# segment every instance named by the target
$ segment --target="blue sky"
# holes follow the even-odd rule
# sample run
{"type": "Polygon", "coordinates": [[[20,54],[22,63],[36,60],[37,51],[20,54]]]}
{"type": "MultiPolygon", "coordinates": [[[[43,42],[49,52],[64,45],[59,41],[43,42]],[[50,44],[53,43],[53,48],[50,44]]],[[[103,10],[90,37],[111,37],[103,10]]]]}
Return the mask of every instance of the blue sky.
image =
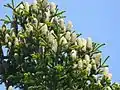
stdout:
{"type": "MultiPolygon", "coordinates": [[[[120,70],[119,72],[120,64],[119,56],[120,54],[120,39],[119,41],[120,35],[120,0],[48,0],[57,3],[60,9],[63,10],[68,11],[64,14],[67,16],[66,20],[70,20],[73,22],[74,28],[75,29],[77,33],[82,33],[82,36],[85,37],[92,37],[92,39],[96,42],[102,43],[106,43],[106,46],[102,48],[103,52],[103,58],[104,58],[109,55],[110,57],[110,58],[107,63],[108,63],[110,67],[110,71],[113,75],[113,82],[120,82],[120,70]]],[[[10,11],[4,8],[3,9],[3,4],[10,1],[11,0],[0,0],[0,17],[2,17],[6,14],[10,14],[10,11]]],[[[2,86],[4,85],[0,86],[0,90],[4,90],[2,86]]],[[[33,0],[25,0],[30,2],[33,0]]],[[[15,0],[17,2],[21,0],[15,0]]]]}

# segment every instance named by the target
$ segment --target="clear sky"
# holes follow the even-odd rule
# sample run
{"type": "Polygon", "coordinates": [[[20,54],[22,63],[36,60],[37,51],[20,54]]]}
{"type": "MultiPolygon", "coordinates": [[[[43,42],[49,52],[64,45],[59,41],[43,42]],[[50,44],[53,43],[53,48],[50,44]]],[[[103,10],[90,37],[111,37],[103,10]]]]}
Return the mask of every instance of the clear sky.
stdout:
{"type": "MultiPolygon", "coordinates": [[[[106,43],[106,46],[102,48],[103,52],[103,58],[104,58],[109,55],[110,57],[110,58],[107,63],[108,63],[110,67],[110,71],[113,75],[113,79],[112,77],[113,82],[120,82],[120,70],[119,72],[120,64],[119,56],[120,54],[120,0],[48,0],[54,2],[58,5],[61,10],[65,10],[66,11],[65,15],[67,16],[66,20],[70,20],[73,22],[74,28],[75,29],[77,33],[82,33],[82,36],[85,37],[92,37],[92,39],[96,42],[102,43],[106,43]]],[[[11,1],[9,0],[0,0],[0,17],[2,17],[6,14],[10,14],[10,11],[9,11],[2,7],[5,3],[11,1]]],[[[0,86],[0,90],[4,90],[4,85],[0,86]]],[[[33,0],[25,0],[30,2],[33,0]]],[[[17,2],[21,0],[15,0],[17,2]]]]}

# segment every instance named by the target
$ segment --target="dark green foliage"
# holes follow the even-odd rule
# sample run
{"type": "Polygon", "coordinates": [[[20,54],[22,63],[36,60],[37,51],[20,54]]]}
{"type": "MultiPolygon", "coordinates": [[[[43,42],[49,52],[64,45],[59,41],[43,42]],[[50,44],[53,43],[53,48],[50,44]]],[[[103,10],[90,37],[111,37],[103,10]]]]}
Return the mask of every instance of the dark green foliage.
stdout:
{"type": "Polygon", "coordinates": [[[111,81],[111,74],[108,70],[108,65],[104,64],[109,57],[104,60],[102,60],[100,48],[106,44],[98,44],[94,42],[89,38],[85,39],[80,36],[82,34],[76,34],[72,27],[72,23],[69,21],[67,25],[65,25],[63,13],[66,11],[60,11],[55,3],[51,3],[46,0],[38,0],[30,5],[26,2],[22,2],[16,6],[12,0],[12,4],[5,5],[5,7],[12,9],[13,13],[12,19],[6,15],[6,19],[1,19],[4,23],[0,30],[0,83],[5,83],[6,87],[13,86],[18,87],[24,90],[120,90],[120,85],[116,83],[112,84],[111,81]],[[4,53],[4,49],[7,49],[7,54],[4,53]],[[7,28],[8,25],[11,25],[11,28],[7,28]]]}

